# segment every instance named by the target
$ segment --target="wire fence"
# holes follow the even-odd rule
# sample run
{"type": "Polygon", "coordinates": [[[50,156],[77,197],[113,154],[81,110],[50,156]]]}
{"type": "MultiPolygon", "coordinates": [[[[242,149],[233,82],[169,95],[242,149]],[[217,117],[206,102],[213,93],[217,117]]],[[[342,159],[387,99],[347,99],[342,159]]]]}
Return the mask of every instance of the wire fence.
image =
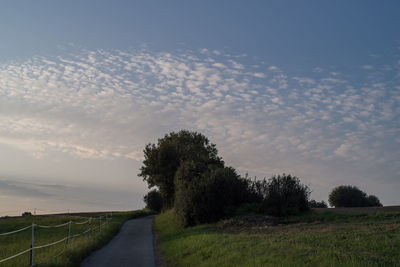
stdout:
{"type": "Polygon", "coordinates": [[[31,241],[30,247],[13,255],[0,259],[0,263],[2,263],[23,255],[26,253],[30,253],[29,262],[29,266],[34,266],[35,262],[35,250],[41,249],[49,247],[65,242],[64,249],[59,253],[49,258],[54,258],[62,254],[68,247],[71,239],[81,236],[86,235],[91,238],[93,232],[98,232],[98,233],[107,228],[109,224],[112,219],[112,213],[104,216],[94,217],[89,217],[88,220],[79,222],[70,220],[68,222],[56,225],[45,225],[35,224],[33,221],[31,225],[10,232],[0,233],[0,236],[8,236],[23,232],[31,229],[31,241]],[[38,229],[55,229],[60,228],[68,226],[66,236],[60,239],[50,243],[37,245],[35,240],[38,229]],[[83,231],[76,234],[71,234],[72,225],[84,226],[86,224],[88,225],[87,229],[83,231]],[[96,219],[99,223],[97,225],[96,219]]]}
{"type": "MultiPolygon", "coordinates": [[[[67,208],[65,209],[51,209],[31,208],[22,208],[24,209],[6,210],[0,210],[0,218],[3,217],[18,217],[22,215],[22,214],[41,215],[62,214],[66,214],[70,215],[71,214],[75,214],[85,212],[80,209],[67,208]]],[[[92,210],[87,210],[88,214],[92,212],[92,210]]]]}

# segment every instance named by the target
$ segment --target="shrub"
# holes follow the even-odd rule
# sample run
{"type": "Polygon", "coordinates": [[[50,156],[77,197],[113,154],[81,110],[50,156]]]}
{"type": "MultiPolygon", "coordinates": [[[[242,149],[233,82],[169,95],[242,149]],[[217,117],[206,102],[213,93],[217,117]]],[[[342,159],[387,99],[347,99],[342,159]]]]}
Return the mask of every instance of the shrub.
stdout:
{"type": "Polygon", "coordinates": [[[196,225],[197,224],[214,222],[233,213],[236,207],[246,201],[248,193],[248,184],[246,180],[237,175],[234,169],[228,167],[211,169],[207,172],[198,172],[196,164],[187,162],[181,165],[177,172],[175,179],[176,196],[175,203],[175,210],[181,222],[184,226],[196,225]]]}
{"type": "Polygon", "coordinates": [[[152,190],[145,195],[143,199],[146,204],[146,208],[147,208],[154,211],[159,212],[162,210],[163,206],[163,200],[161,195],[160,192],[154,189],[155,190],[152,190]]]}
{"type": "Polygon", "coordinates": [[[234,216],[238,216],[258,214],[262,213],[262,203],[245,203],[241,205],[235,210],[234,216]]]}
{"type": "Polygon", "coordinates": [[[326,208],[328,207],[325,201],[318,202],[314,200],[310,200],[312,201],[308,201],[310,202],[308,203],[310,208],[326,208]]]}
{"type": "Polygon", "coordinates": [[[379,197],[377,197],[374,195],[369,195],[367,198],[369,205],[369,206],[374,207],[381,207],[383,206],[378,198],[379,197]]]}
{"type": "Polygon", "coordinates": [[[24,217],[28,216],[32,216],[32,213],[30,212],[26,212],[22,213],[23,218],[24,217]]]}
{"type": "Polygon", "coordinates": [[[264,179],[260,180],[256,180],[256,178],[252,181],[248,178],[247,173],[245,178],[248,182],[249,194],[249,201],[247,202],[254,203],[261,203],[263,202],[265,197],[265,193],[267,190],[268,184],[268,180],[264,179]]]}
{"type": "Polygon", "coordinates": [[[369,202],[367,196],[367,194],[359,189],[358,187],[349,185],[342,185],[333,189],[329,196],[329,200],[328,200],[331,206],[338,207],[364,207],[369,206],[369,202]]]}
{"type": "Polygon", "coordinates": [[[308,197],[310,193],[308,186],[301,184],[299,179],[297,177],[283,174],[284,175],[273,176],[268,180],[258,181],[258,189],[263,199],[263,209],[268,215],[281,216],[296,215],[309,209],[308,202],[308,197]]]}

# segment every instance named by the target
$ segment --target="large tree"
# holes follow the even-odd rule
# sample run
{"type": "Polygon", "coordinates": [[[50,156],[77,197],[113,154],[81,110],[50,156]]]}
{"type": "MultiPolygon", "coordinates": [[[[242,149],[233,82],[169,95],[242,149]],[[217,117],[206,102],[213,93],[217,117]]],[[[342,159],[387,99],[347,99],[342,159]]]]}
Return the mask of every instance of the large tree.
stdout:
{"type": "Polygon", "coordinates": [[[179,133],[172,132],[158,140],[157,144],[147,144],[144,150],[144,159],[143,164],[138,175],[142,177],[148,184],[149,188],[157,186],[163,198],[165,207],[172,207],[174,199],[175,190],[174,185],[174,180],[175,174],[182,162],[194,162],[199,166],[203,166],[203,168],[216,167],[223,167],[224,163],[218,155],[218,152],[214,144],[210,143],[207,137],[197,132],[193,132],[182,129],[179,133]]]}

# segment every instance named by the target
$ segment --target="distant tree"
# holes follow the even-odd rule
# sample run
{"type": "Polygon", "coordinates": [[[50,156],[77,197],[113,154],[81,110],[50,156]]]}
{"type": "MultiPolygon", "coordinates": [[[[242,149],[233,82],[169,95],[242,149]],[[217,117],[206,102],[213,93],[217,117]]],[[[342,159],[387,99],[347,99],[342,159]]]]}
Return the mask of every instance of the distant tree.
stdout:
{"type": "Polygon", "coordinates": [[[377,197],[374,195],[370,195],[367,197],[368,203],[369,201],[369,206],[374,207],[381,207],[383,206],[378,198],[379,197],[377,197]]]}
{"type": "Polygon", "coordinates": [[[309,209],[308,200],[310,190],[307,186],[302,184],[298,178],[294,176],[283,174],[284,175],[272,176],[269,180],[257,181],[257,185],[255,186],[258,190],[262,197],[263,208],[266,213],[272,215],[279,216],[296,215],[309,209]]]}
{"type": "Polygon", "coordinates": [[[28,216],[32,216],[32,213],[30,212],[26,212],[22,213],[23,218],[24,217],[28,216]]]}
{"type": "Polygon", "coordinates": [[[224,163],[218,155],[215,145],[209,142],[208,138],[200,133],[183,130],[177,133],[173,132],[158,140],[157,144],[147,144],[144,150],[144,158],[143,165],[140,169],[139,176],[143,177],[143,180],[147,182],[149,187],[157,186],[164,201],[164,205],[168,208],[173,206],[175,190],[174,181],[175,174],[181,163],[185,161],[194,162],[205,171],[209,166],[223,167],[224,163]]]}
{"type": "Polygon", "coordinates": [[[308,202],[310,208],[326,208],[328,207],[325,201],[318,202],[314,200],[310,200],[309,203],[308,202]]]}
{"type": "Polygon", "coordinates": [[[144,201],[146,204],[146,208],[159,212],[162,210],[163,204],[163,200],[161,195],[159,191],[155,189],[154,189],[150,191],[144,196],[144,201]]]}
{"type": "Polygon", "coordinates": [[[370,206],[367,196],[367,194],[359,189],[358,187],[349,185],[342,185],[333,189],[329,196],[328,200],[331,206],[338,207],[363,207],[370,206]]]}

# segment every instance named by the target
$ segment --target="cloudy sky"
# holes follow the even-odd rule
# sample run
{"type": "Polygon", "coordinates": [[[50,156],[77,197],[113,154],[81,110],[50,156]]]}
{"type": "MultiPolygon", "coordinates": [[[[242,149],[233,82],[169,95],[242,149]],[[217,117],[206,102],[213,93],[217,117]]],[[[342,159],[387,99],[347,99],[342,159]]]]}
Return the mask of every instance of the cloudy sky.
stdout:
{"type": "Polygon", "coordinates": [[[225,162],[242,173],[261,178],[284,172],[296,175],[313,190],[312,198],[326,201],[331,188],[343,184],[356,185],[368,193],[377,195],[385,205],[400,204],[400,59],[400,4],[396,1],[309,1],[305,3],[297,1],[144,1],[4,1],[0,10],[0,215],[15,214],[36,208],[38,212],[94,210],[125,210],[143,207],[142,197],[149,190],[137,175],[141,164],[144,146],[169,132],[187,129],[202,132],[216,145],[225,162]]]}

